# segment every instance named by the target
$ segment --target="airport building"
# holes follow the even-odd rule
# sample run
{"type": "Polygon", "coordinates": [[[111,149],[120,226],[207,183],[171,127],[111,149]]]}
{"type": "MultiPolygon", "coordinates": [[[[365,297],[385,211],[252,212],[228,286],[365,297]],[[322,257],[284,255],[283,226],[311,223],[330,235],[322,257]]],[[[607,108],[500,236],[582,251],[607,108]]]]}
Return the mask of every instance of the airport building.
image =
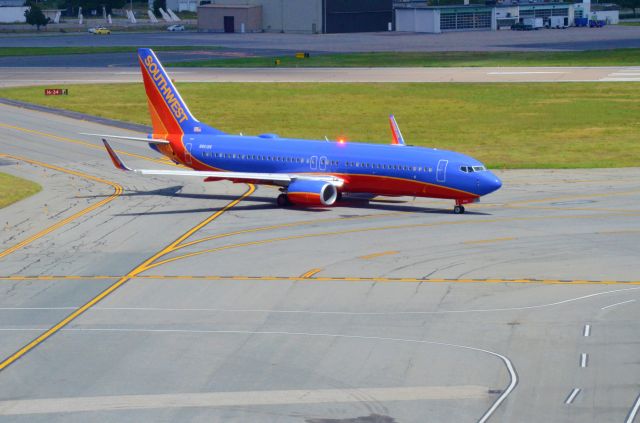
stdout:
{"type": "Polygon", "coordinates": [[[209,32],[262,32],[331,33],[368,32],[387,31],[393,20],[393,0],[204,0],[198,8],[198,30],[209,32]]]}
{"type": "Polygon", "coordinates": [[[427,1],[410,1],[395,0],[394,7],[395,31],[437,33],[449,31],[465,31],[510,29],[514,24],[532,22],[535,29],[546,26],[555,27],[563,27],[574,26],[576,18],[585,18],[602,20],[612,24],[617,24],[619,11],[613,7],[605,10],[594,7],[593,11],[589,0],[579,3],[547,2],[536,2],[504,3],[481,5],[429,6],[427,1]]]}

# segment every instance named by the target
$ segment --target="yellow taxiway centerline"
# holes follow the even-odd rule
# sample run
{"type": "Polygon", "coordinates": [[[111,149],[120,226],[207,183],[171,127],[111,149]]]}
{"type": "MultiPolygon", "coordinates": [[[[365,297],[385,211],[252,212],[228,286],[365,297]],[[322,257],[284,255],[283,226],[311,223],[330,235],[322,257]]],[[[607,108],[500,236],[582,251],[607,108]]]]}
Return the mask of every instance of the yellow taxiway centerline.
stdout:
{"type": "Polygon", "coordinates": [[[0,157],[5,157],[62,172],[109,185],[114,188],[114,193],[108,197],[70,216],[43,230],[37,233],[0,253],[0,259],[1,259],[21,248],[84,215],[104,205],[113,200],[122,194],[123,190],[121,186],[114,182],[80,172],[63,168],[58,166],[53,165],[12,155],[2,154],[0,157]]]}
{"type": "MultiPolygon", "coordinates": [[[[407,224],[362,228],[334,231],[288,236],[228,245],[192,252],[162,260],[149,265],[146,270],[153,268],[175,261],[210,253],[250,246],[317,237],[334,236],[350,234],[391,230],[456,225],[486,223],[528,221],[559,219],[568,219],[591,218],[605,216],[612,216],[611,212],[601,214],[579,215],[563,215],[520,217],[511,217],[453,221],[426,223],[420,224],[407,224]]],[[[628,215],[637,215],[640,213],[636,212],[628,215]]]]}
{"type": "Polygon", "coordinates": [[[368,260],[384,256],[399,254],[399,251],[385,251],[383,252],[375,253],[363,256],[358,257],[364,260],[368,260]]]}
{"type": "Polygon", "coordinates": [[[255,186],[249,183],[249,188],[240,197],[229,203],[224,207],[201,222],[176,239],[170,244],[143,262],[106,289],[70,314],[62,320],[30,342],[12,355],[0,362],[0,372],[7,367],[36,347],[103,299],[140,273],[146,270],[147,266],[160,257],[166,254],[197,231],[226,212],[255,191],[255,186]]]}

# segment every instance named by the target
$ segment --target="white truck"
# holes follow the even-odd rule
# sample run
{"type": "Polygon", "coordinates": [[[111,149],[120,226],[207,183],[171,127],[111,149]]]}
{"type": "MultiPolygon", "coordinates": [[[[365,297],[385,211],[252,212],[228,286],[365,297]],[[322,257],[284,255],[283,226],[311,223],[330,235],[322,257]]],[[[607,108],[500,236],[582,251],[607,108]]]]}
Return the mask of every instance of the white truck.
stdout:
{"type": "Polygon", "coordinates": [[[568,19],[567,17],[557,16],[553,16],[549,18],[548,28],[557,29],[566,29],[568,26],[568,19]]]}

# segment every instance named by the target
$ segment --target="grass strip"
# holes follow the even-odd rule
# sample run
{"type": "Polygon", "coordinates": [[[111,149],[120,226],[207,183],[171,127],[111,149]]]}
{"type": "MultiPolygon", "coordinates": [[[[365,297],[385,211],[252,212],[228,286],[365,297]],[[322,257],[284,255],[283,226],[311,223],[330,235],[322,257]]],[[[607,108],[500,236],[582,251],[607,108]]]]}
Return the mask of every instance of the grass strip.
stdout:
{"type": "Polygon", "coordinates": [[[0,208],[2,208],[41,191],[42,187],[36,183],[4,173],[0,173],[0,208]]]}
{"type": "Polygon", "coordinates": [[[298,59],[293,56],[263,57],[198,60],[167,64],[167,66],[192,67],[509,67],[532,66],[629,66],[640,65],[640,49],[636,48],[606,50],[548,52],[544,51],[524,52],[390,52],[313,55],[305,59],[298,59]],[[280,59],[280,65],[275,65],[275,58],[280,59]]]}
{"type": "MultiPolygon", "coordinates": [[[[593,168],[638,166],[640,154],[640,83],[540,83],[530,84],[508,83],[483,84],[355,83],[179,83],[178,87],[189,108],[199,120],[232,134],[277,133],[284,137],[318,139],[344,137],[348,140],[388,143],[391,139],[387,115],[394,112],[406,140],[410,144],[457,151],[474,156],[493,168],[593,168]]],[[[69,95],[45,97],[42,86],[0,89],[0,96],[42,105],[93,114],[102,117],[143,124],[150,123],[143,84],[68,85],[69,95]]]]}

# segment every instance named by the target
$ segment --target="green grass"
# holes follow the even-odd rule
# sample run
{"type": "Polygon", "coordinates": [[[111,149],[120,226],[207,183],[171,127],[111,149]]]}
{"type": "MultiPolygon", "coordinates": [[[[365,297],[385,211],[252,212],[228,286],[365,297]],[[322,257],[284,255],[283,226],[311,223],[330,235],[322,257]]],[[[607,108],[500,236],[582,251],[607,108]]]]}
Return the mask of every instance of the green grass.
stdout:
{"type": "MultiPolygon", "coordinates": [[[[230,133],[256,134],[274,132],[282,136],[320,139],[344,136],[351,140],[390,142],[388,115],[394,113],[408,143],[458,151],[474,156],[494,168],[581,168],[639,166],[640,160],[640,83],[430,84],[408,83],[216,83],[179,83],[179,90],[193,113],[201,120],[230,133]]],[[[109,118],[145,124],[150,123],[142,84],[68,86],[69,96],[44,97],[42,87],[9,88],[0,90],[0,96],[50,106],[85,112],[109,118]]]]}
{"type": "Polygon", "coordinates": [[[640,26],[640,22],[620,22],[619,25],[626,26],[640,26]]]}
{"type": "MultiPolygon", "coordinates": [[[[309,59],[297,59],[293,56],[279,56],[281,63],[278,67],[461,67],[476,67],[489,66],[493,67],[508,66],[607,66],[640,65],[640,49],[636,48],[607,50],[550,52],[440,52],[360,53],[317,55],[312,54],[309,59]]],[[[200,60],[168,64],[167,66],[194,67],[275,67],[275,57],[243,58],[200,60]]]]}
{"type": "MultiPolygon", "coordinates": [[[[137,48],[132,46],[109,46],[105,47],[0,47],[0,57],[25,56],[42,56],[57,55],[80,54],[115,53],[123,53],[136,52],[137,48]]],[[[203,47],[193,46],[153,46],[154,51],[177,51],[208,50],[219,49],[220,47],[207,46],[203,47]]]]}
{"type": "Polygon", "coordinates": [[[27,180],[3,173],[0,173],[0,208],[5,207],[22,199],[41,191],[41,186],[33,182],[27,180]]]}

